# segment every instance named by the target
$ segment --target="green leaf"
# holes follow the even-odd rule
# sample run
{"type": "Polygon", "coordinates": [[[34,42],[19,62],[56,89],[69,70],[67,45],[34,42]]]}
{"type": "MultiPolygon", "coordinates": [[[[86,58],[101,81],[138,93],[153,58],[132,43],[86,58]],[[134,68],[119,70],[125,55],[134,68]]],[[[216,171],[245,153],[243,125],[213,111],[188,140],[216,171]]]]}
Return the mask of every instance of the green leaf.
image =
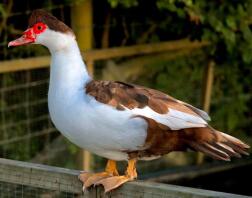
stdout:
{"type": "Polygon", "coordinates": [[[138,1],[136,0],[122,0],[124,1],[116,0],[108,0],[109,4],[110,2],[111,7],[115,8],[120,5],[121,5],[126,8],[128,8],[133,7],[138,5],[138,1]]]}
{"type": "Polygon", "coordinates": [[[236,29],[237,27],[235,19],[235,17],[229,15],[228,17],[227,15],[226,22],[228,27],[232,29],[236,29]]]}
{"type": "Polygon", "coordinates": [[[251,51],[245,50],[244,50],[242,54],[242,58],[245,63],[251,63],[252,62],[252,58],[251,51]]]}
{"type": "Polygon", "coordinates": [[[6,17],[6,13],[7,15],[5,8],[4,10],[4,6],[1,2],[0,4],[0,16],[5,17],[6,17]]]}
{"type": "Polygon", "coordinates": [[[247,42],[251,43],[252,41],[252,33],[249,27],[247,26],[243,26],[242,29],[243,36],[246,42],[247,42]]]}
{"type": "Polygon", "coordinates": [[[118,0],[108,0],[108,1],[110,4],[112,8],[113,8],[117,7],[118,3],[118,0]]]}

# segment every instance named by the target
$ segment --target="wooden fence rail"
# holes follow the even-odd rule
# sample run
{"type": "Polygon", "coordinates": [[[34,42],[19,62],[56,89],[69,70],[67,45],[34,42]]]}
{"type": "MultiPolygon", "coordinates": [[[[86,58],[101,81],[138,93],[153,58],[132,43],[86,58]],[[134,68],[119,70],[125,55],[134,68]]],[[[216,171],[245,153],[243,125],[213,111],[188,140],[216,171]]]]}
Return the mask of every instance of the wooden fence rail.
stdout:
{"type": "MultiPolygon", "coordinates": [[[[204,46],[208,45],[208,42],[192,42],[187,39],[183,39],[181,40],[164,42],[148,44],[137,45],[124,47],[115,47],[106,49],[88,50],[83,53],[86,62],[90,70],[94,70],[89,66],[93,65],[93,61],[102,60],[114,58],[131,56],[138,55],[144,55],[148,54],[165,52],[169,51],[184,50],[193,50],[198,49],[204,46]]],[[[35,69],[48,67],[50,63],[50,56],[43,56],[37,57],[20,59],[5,61],[0,61],[0,73],[13,72],[25,70],[35,69]]]]}
{"type": "Polygon", "coordinates": [[[164,197],[169,198],[210,198],[215,197],[230,198],[245,198],[249,196],[244,196],[218,192],[171,185],[139,181],[127,183],[118,189],[105,195],[101,187],[92,188],[89,192],[82,193],[82,187],[77,176],[79,171],[36,164],[4,159],[0,158],[0,197],[33,197],[34,194],[39,195],[38,197],[62,197],[59,193],[67,193],[64,197],[82,197],[90,198],[103,197],[114,197],[135,198],[140,197],[151,198],[160,198],[164,197]],[[43,196],[37,193],[35,189],[40,189],[39,192],[43,193],[43,196]],[[25,194],[26,188],[30,188],[29,194],[25,194]],[[17,194],[17,189],[22,190],[21,194],[17,194]],[[4,189],[4,184],[8,184],[8,189],[4,189]],[[11,185],[15,186],[12,191],[11,185]],[[7,195],[3,193],[9,193],[7,195]]]}

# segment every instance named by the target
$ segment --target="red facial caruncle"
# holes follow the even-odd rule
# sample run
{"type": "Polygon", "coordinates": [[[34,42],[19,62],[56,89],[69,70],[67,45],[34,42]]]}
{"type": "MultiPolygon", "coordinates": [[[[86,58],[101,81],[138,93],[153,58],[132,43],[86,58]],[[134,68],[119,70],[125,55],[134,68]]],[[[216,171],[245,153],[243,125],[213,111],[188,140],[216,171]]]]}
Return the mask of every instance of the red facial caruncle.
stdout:
{"type": "Polygon", "coordinates": [[[8,46],[16,46],[28,44],[33,43],[35,42],[37,35],[38,35],[45,31],[47,27],[47,25],[41,22],[40,22],[38,23],[37,23],[30,28],[29,28],[25,31],[21,37],[13,41],[9,42],[8,46]]]}

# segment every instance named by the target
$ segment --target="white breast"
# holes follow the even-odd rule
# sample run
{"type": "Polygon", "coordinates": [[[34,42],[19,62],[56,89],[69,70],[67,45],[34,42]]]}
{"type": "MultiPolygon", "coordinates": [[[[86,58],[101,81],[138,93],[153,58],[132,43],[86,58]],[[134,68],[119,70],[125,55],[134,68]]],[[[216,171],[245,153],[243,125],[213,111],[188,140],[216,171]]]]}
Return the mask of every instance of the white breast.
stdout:
{"type": "Polygon", "coordinates": [[[128,111],[119,111],[110,106],[97,102],[94,98],[85,94],[85,85],[90,79],[84,65],[78,52],[70,53],[75,50],[70,50],[54,53],[52,57],[50,80],[49,93],[48,100],[50,116],[57,129],[73,143],[81,147],[106,158],[117,160],[126,160],[128,156],[124,151],[137,150],[144,144],[147,134],[147,124],[142,118],[131,118],[132,114],[128,111]]]}
{"type": "Polygon", "coordinates": [[[146,137],[146,131],[147,125],[145,121],[140,118],[130,118],[131,115],[125,111],[118,111],[113,108],[97,102],[92,98],[79,93],[77,97],[73,98],[69,101],[63,100],[61,95],[55,96],[51,90],[49,93],[49,108],[51,117],[55,125],[64,136],[77,145],[81,147],[104,157],[117,160],[127,160],[127,155],[121,151],[138,150],[142,145],[143,147],[146,137]]]}

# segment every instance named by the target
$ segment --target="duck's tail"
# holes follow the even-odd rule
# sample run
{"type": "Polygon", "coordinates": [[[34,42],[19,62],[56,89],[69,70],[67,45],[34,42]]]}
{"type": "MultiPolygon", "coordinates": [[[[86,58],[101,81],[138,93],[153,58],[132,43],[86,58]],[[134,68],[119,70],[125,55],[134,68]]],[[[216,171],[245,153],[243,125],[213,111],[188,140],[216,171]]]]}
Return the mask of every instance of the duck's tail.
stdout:
{"type": "Polygon", "coordinates": [[[186,136],[188,137],[186,141],[187,141],[187,145],[194,150],[201,152],[213,158],[221,160],[230,161],[231,156],[232,157],[236,157],[240,158],[242,154],[243,155],[249,155],[248,149],[251,147],[240,140],[232,136],[216,130],[210,127],[204,127],[202,128],[196,128],[184,129],[186,136]]]}

